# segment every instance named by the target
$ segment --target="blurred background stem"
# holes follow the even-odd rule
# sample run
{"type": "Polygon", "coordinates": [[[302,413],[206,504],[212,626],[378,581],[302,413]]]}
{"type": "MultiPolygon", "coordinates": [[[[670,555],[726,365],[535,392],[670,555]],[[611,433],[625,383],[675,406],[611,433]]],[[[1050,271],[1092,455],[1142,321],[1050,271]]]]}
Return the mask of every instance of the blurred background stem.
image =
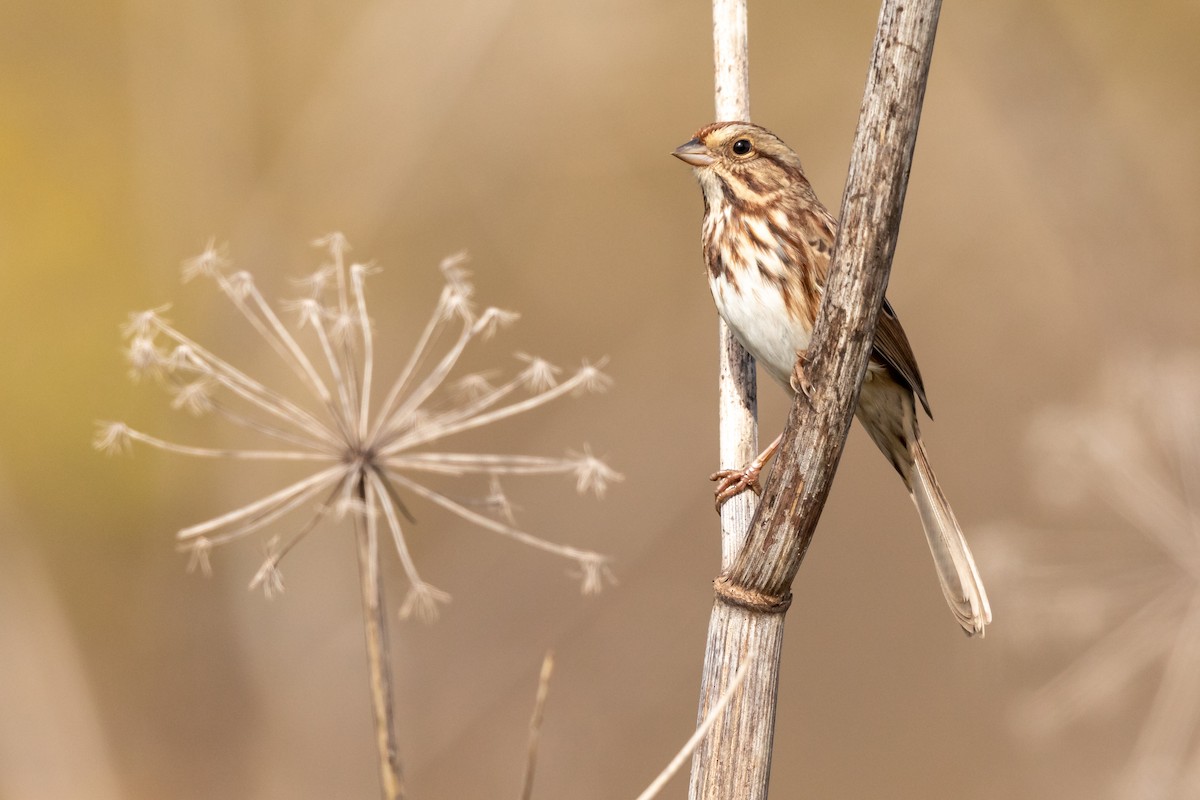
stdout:
{"type": "MultiPolygon", "coordinates": [[[[399,800],[405,796],[398,753],[393,706],[393,685],[383,587],[379,575],[379,551],[377,537],[370,525],[362,520],[359,515],[354,515],[356,535],[372,706],[374,715],[382,797],[386,800],[399,800]]],[[[360,482],[356,496],[368,514],[363,486],[360,482]]]]}

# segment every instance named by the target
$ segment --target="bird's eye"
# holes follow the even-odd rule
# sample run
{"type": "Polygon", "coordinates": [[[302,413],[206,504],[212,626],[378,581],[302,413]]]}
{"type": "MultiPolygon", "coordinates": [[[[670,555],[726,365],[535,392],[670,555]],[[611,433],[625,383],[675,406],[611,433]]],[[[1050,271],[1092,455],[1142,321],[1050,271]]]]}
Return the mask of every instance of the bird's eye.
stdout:
{"type": "Polygon", "coordinates": [[[732,145],[732,151],[735,155],[742,156],[750,154],[753,148],[751,142],[747,139],[737,139],[732,145]]]}

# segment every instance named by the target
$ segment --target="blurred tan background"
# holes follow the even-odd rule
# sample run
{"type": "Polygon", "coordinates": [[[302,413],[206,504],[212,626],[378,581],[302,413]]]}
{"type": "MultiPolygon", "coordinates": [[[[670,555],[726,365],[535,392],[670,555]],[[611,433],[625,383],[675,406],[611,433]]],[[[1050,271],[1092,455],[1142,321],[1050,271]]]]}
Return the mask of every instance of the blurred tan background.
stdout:
{"type": "MultiPolygon", "coordinates": [[[[414,798],[515,797],[541,653],[556,650],[535,797],[633,798],[690,734],[718,551],[707,473],[715,466],[715,319],[699,256],[700,193],[687,169],[667,154],[712,117],[710,11],[705,2],[450,0],[444,3],[17,0],[0,5],[0,709],[0,798],[369,798],[377,795],[352,537],[330,524],[287,557],[287,592],[271,602],[245,588],[260,559],[259,538],[219,551],[212,579],[186,574],[172,533],[266,492],[283,477],[141,451],[110,461],[89,448],[95,419],[118,419],[177,440],[214,441],[222,424],[175,415],[156,386],[128,382],[117,327],[127,312],[168,303],[179,327],[220,351],[271,359],[209,285],[180,285],[178,265],[215,235],[274,298],[320,263],[307,242],[334,229],[385,270],[369,288],[378,331],[399,364],[436,299],[440,258],[469,249],[481,301],[522,311],[522,322],[482,350],[476,367],[523,349],[564,364],[609,355],[613,389],[489,431],[498,452],[558,453],[587,442],[627,477],[602,501],[577,497],[563,480],[530,480],[519,488],[524,526],[547,537],[612,554],[619,586],[585,599],[561,564],[416,504],[413,543],[425,576],[455,597],[438,624],[395,629],[402,756],[414,798]]],[[[1089,403],[1114,354],[1193,353],[1199,340],[1200,5],[1018,1],[945,6],[890,293],[920,358],[937,418],[925,435],[943,483],[978,550],[996,616],[985,641],[965,641],[943,604],[915,513],[890,469],[856,429],[790,610],[772,788],[777,797],[1110,797],[1146,748],[1136,745],[1161,679],[1155,658],[1052,736],[1029,737],[1013,712],[1076,656],[1023,646],[1015,593],[996,564],[1011,545],[996,530],[1070,536],[1090,558],[1088,530],[1105,529],[1104,548],[1138,533],[1094,501],[1049,513],[1033,486],[1038,470],[1024,442],[1045,407],[1089,403]]],[[[878,4],[760,0],[751,5],[752,113],[801,152],[818,192],[836,208],[853,135],[878,4]]],[[[762,387],[763,436],[775,435],[787,411],[780,391],[762,387]]],[[[1182,756],[1200,786],[1195,726],[1182,756]]],[[[404,579],[389,560],[391,600],[400,603],[404,579]]],[[[664,796],[685,797],[681,779],[664,796]]]]}

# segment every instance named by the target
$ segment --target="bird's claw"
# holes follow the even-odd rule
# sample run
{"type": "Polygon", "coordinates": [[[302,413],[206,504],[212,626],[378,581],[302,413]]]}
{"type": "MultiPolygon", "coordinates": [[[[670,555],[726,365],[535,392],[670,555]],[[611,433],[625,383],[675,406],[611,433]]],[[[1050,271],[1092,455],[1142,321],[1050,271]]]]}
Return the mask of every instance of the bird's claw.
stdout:
{"type": "Polygon", "coordinates": [[[725,502],[749,490],[761,495],[761,486],[758,480],[762,468],[761,464],[754,462],[741,469],[725,469],[712,474],[709,479],[718,483],[714,491],[715,506],[718,513],[725,502]]]}
{"type": "Polygon", "coordinates": [[[802,351],[797,354],[797,358],[789,382],[792,390],[798,394],[803,395],[810,404],[813,390],[813,386],[806,375],[805,366],[808,362],[808,355],[807,351],[802,351]]]}

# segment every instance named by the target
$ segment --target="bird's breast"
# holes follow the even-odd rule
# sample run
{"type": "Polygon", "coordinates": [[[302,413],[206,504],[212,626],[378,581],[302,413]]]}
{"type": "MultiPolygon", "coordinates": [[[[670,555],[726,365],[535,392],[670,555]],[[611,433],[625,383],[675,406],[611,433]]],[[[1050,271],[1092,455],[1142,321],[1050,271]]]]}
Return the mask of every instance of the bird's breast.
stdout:
{"type": "Polygon", "coordinates": [[[788,307],[784,281],[778,273],[760,266],[756,260],[743,268],[733,268],[727,263],[723,269],[709,271],[709,284],[718,312],[744,347],[759,361],[774,378],[787,389],[798,351],[807,350],[811,337],[811,328],[806,319],[798,318],[788,307]]]}

